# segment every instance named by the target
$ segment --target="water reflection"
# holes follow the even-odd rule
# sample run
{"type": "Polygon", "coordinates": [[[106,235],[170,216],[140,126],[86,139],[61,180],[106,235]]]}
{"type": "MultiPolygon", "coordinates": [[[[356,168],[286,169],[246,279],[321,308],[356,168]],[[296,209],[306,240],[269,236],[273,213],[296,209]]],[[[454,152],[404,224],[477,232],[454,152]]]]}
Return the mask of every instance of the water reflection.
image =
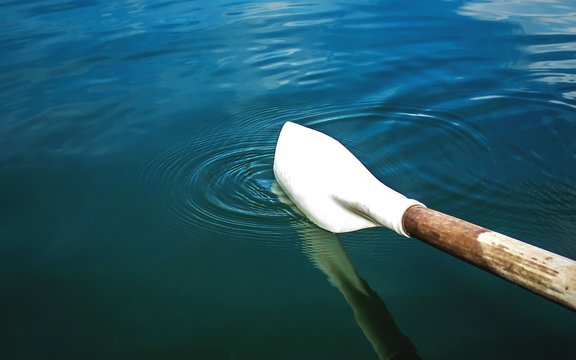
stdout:
{"type": "MultiPolygon", "coordinates": [[[[408,338],[402,334],[395,322],[392,315],[385,304],[375,291],[360,277],[345,250],[340,240],[336,234],[328,232],[307,221],[302,216],[292,222],[302,241],[304,252],[311,262],[328,277],[329,282],[339,290],[352,310],[356,321],[380,359],[420,359],[414,347],[408,338]]],[[[286,204],[292,204],[278,185],[274,182],[272,191],[286,204]]]]}
{"type": "MultiPolygon", "coordinates": [[[[535,80],[551,84],[566,83],[573,84],[575,80],[576,61],[574,59],[574,52],[576,48],[576,4],[572,1],[567,0],[545,1],[501,1],[482,2],[470,1],[459,8],[459,14],[487,21],[506,21],[518,27],[523,37],[521,43],[525,58],[517,63],[532,72],[535,80]]],[[[574,90],[562,89],[563,97],[570,100],[574,100],[574,90]]]]}
{"type": "Polygon", "coordinates": [[[574,27],[576,20],[576,8],[573,2],[568,0],[553,0],[549,1],[535,0],[518,0],[510,1],[495,0],[491,1],[470,1],[461,6],[458,12],[460,15],[472,16],[482,20],[498,21],[505,20],[517,22],[521,25],[525,32],[534,34],[539,33],[574,33],[576,30],[574,27]]]}

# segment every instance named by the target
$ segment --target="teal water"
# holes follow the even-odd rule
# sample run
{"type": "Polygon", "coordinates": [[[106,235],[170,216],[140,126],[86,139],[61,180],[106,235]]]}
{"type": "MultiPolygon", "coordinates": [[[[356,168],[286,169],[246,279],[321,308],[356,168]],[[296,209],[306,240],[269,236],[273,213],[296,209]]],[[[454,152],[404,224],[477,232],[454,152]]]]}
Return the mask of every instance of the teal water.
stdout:
{"type": "MultiPolygon", "coordinates": [[[[355,317],[360,310],[331,266],[320,235],[313,241],[300,229],[304,221],[273,192],[273,149],[282,124],[289,120],[326,132],[348,146],[379,178],[395,189],[430,206],[576,260],[576,6],[570,0],[544,1],[192,1],[138,0],[113,2],[44,0],[0,2],[0,273],[0,357],[4,359],[378,359],[355,317]]],[[[423,359],[506,359],[575,358],[576,320],[574,313],[427,246],[383,229],[373,229],[339,236],[349,258],[344,271],[355,285],[359,276],[374,290],[423,359]]]]}

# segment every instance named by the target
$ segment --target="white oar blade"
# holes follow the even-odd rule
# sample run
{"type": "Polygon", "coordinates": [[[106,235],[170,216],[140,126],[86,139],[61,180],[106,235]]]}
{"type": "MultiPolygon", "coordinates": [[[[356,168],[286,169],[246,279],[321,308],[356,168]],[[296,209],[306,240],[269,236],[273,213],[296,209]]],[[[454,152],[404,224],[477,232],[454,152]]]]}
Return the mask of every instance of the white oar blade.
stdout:
{"type": "Polygon", "coordinates": [[[287,121],[283,127],[278,140],[274,162],[274,174],[279,184],[294,203],[308,218],[319,226],[331,232],[347,232],[381,225],[391,228],[400,234],[407,235],[402,226],[402,216],[409,207],[420,203],[409,199],[389,188],[376,179],[356,157],[335,139],[319,132],[287,121]]]}

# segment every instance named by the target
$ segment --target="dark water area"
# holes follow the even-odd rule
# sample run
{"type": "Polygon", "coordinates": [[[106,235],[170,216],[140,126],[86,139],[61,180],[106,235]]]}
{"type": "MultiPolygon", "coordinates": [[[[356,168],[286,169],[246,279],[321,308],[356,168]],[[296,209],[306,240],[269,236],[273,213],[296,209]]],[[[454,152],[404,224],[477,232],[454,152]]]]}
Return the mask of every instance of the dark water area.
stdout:
{"type": "Polygon", "coordinates": [[[415,240],[403,238],[384,228],[339,235],[340,242],[301,228],[306,222],[274,193],[273,156],[278,133],[284,121],[293,121],[323,131],[343,142],[385,184],[432,207],[576,260],[576,5],[571,1],[180,1],[2,1],[0,5],[0,359],[378,359],[362,329],[347,285],[373,288],[423,359],[575,359],[576,314],[415,240]],[[336,257],[346,275],[343,281],[329,266],[336,257]]]}

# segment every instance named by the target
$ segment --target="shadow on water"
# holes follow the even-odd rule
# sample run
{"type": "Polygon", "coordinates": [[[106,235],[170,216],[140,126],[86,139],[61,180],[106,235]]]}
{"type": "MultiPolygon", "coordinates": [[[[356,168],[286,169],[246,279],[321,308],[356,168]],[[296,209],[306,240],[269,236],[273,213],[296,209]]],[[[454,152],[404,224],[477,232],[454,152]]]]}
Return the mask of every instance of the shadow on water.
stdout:
{"type": "MultiPolygon", "coordinates": [[[[387,306],[374,290],[360,277],[337,235],[322,229],[302,218],[293,220],[293,225],[303,243],[303,251],[312,263],[328,277],[329,282],[339,290],[353,311],[356,322],[381,360],[392,359],[420,359],[414,347],[408,338],[401,332],[387,306]]],[[[275,181],[273,187],[273,192],[277,194],[282,202],[290,205],[296,209],[275,181]]]]}

